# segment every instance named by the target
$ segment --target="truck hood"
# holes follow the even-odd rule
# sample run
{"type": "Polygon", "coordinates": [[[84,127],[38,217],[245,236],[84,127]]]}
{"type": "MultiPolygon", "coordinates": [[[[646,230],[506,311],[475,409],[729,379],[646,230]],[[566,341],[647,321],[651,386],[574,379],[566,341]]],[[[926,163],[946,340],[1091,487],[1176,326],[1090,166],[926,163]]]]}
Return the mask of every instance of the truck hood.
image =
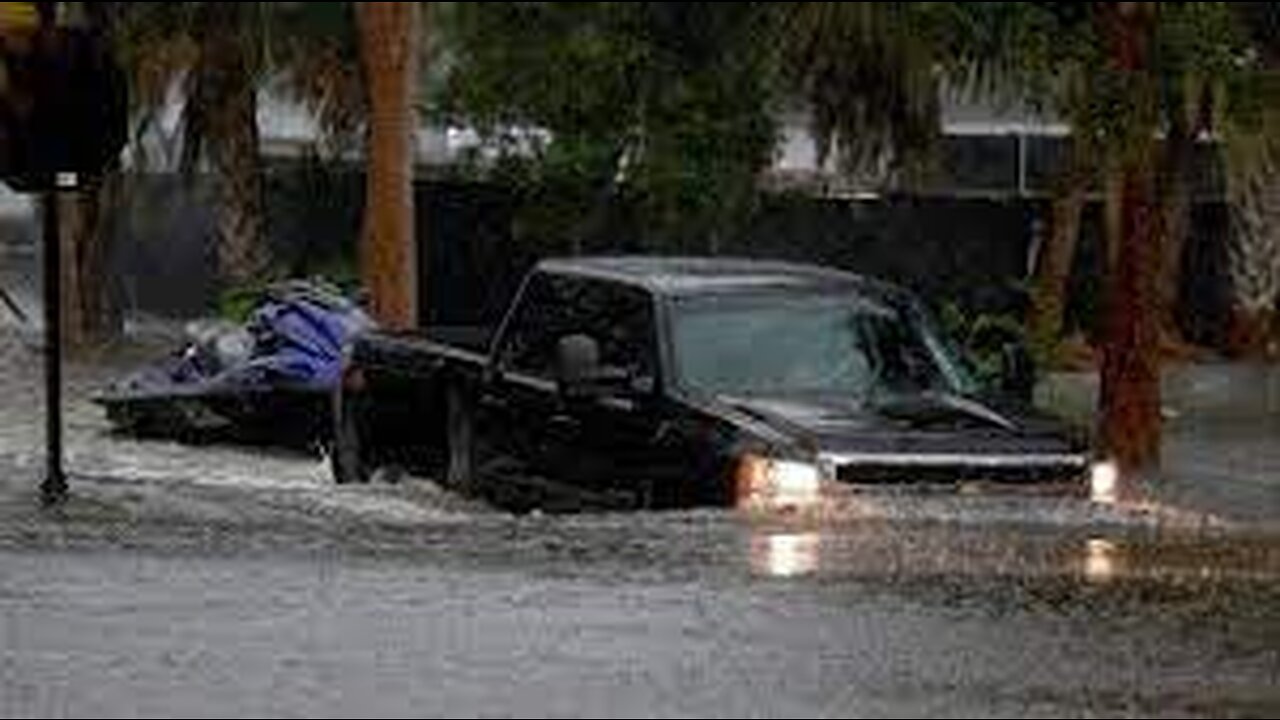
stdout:
{"type": "Polygon", "coordinates": [[[866,404],[838,398],[792,397],[782,398],[721,396],[720,402],[821,453],[899,453],[992,455],[997,454],[1067,454],[1084,452],[1084,446],[1063,423],[1029,409],[943,393],[933,392],[886,397],[866,404]]]}

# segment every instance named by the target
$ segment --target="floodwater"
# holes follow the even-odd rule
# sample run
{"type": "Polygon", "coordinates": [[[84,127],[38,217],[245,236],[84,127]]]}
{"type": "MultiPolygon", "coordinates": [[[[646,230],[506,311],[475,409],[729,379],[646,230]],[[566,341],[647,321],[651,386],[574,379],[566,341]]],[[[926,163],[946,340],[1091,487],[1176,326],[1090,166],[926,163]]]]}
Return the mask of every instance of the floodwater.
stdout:
{"type": "Polygon", "coordinates": [[[810,509],[651,514],[512,515],[444,493],[427,482],[349,488],[332,486],[320,454],[115,439],[83,397],[113,366],[72,367],[68,416],[69,459],[75,473],[72,502],[56,513],[35,510],[40,424],[30,342],[0,342],[9,370],[0,380],[7,401],[0,409],[0,717],[453,716],[542,717],[1273,717],[1280,713],[1280,470],[1275,421],[1177,423],[1171,434],[1167,480],[1137,500],[912,490],[841,490],[810,509]]]}
{"type": "Polygon", "coordinates": [[[207,515],[202,507],[236,507],[189,487],[182,519],[106,511],[111,493],[85,486],[61,519],[39,516],[7,522],[0,532],[0,715],[53,717],[462,716],[525,717],[1272,717],[1280,708],[1280,542],[1262,537],[1216,537],[1165,531],[865,520],[845,523],[715,512],[658,515],[522,517],[482,513],[423,523],[383,515],[379,505],[304,523],[312,510],[275,497],[255,514],[207,515]]]}

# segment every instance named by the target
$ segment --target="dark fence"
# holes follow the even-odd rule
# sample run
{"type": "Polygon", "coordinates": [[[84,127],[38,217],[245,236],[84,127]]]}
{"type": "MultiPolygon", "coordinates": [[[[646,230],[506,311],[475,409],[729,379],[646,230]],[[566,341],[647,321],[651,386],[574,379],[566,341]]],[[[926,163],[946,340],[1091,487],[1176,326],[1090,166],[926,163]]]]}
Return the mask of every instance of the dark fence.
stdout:
{"type": "MultiPolygon", "coordinates": [[[[825,199],[787,193],[763,198],[743,233],[719,242],[721,253],[823,263],[890,280],[915,289],[936,304],[951,302],[982,312],[1020,312],[1024,302],[1029,248],[1048,207],[1042,195],[949,195],[940,191],[928,195],[889,197],[875,200],[825,199]]],[[[446,324],[495,323],[526,269],[543,254],[563,252],[564,243],[515,238],[520,198],[493,185],[436,179],[419,184],[417,214],[421,251],[421,298],[424,322],[446,324]]],[[[214,263],[212,202],[206,187],[171,176],[134,178],[130,204],[118,227],[116,268],[132,309],[179,317],[205,314],[217,305],[218,285],[214,263]]],[[[348,275],[353,272],[363,196],[363,179],[358,169],[324,169],[310,163],[274,165],[266,183],[269,233],[274,255],[283,270],[296,274],[348,275]]],[[[1226,304],[1226,213],[1220,202],[1204,202],[1196,206],[1193,236],[1187,248],[1188,274],[1183,290],[1186,330],[1193,339],[1213,345],[1218,341],[1226,304]]],[[[1085,213],[1080,250],[1069,296],[1069,325],[1092,329],[1100,270],[1101,209],[1094,203],[1085,213]]],[[[609,230],[586,246],[593,252],[632,252],[645,250],[625,211],[618,213],[609,230]]]]}

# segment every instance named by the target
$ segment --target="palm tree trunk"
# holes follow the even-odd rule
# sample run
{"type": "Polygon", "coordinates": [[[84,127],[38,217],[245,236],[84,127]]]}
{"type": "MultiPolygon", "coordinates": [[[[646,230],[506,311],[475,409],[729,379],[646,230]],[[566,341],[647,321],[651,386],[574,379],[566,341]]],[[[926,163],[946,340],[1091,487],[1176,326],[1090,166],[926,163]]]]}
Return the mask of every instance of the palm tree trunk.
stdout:
{"type": "Polygon", "coordinates": [[[88,352],[118,339],[123,329],[123,316],[118,289],[110,265],[113,215],[118,199],[119,172],[110,172],[100,183],[59,197],[63,300],[63,337],[65,349],[69,354],[88,352]]]}
{"type": "Polygon", "coordinates": [[[199,103],[198,113],[203,123],[202,139],[208,150],[216,208],[217,254],[220,276],[223,282],[234,286],[261,280],[269,266],[269,252],[265,242],[263,183],[257,116],[257,86],[241,31],[248,3],[216,2],[206,5],[196,83],[195,101],[199,103]]]}
{"type": "Polygon", "coordinates": [[[256,114],[256,100],[252,88],[242,88],[236,92],[225,107],[214,114],[223,116],[212,119],[218,135],[217,141],[211,144],[210,152],[217,212],[216,221],[220,275],[225,283],[239,285],[260,280],[268,270],[269,254],[266,246],[263,201],[263,185],[256,114]]]}
{"type": "MultiPolygon", "coordinates": [[[[1159,347],[1159,299],[1156,284],[1160,266],[1160,211],[1156,204],[1155,144],[1146,142],[1121,163],[1118,184],[1119,236],[1110,242],[1105,288],[1104,362],[1102,374],[1100,438],[1103,451],[1116,462],[1126,479],[1159,467],[1162,431],[1159,347]]],[[[1103,11],[1116,69],[1140,85],[1148,74],[1154,7],[1151,3],[1105,3],[1103,11]]],[[[1154,97],[1147,100],[1154,109],[1154,97]]]]}
{"type": "Polygon", "coordinates": [[[1104,356],[1102,376],[1101,438],[1104,452],[1129,474],[1153,469],[1159,463],[1161,438],[1158,294],[1155,281],[1160,262],[1159,233],[1159,211],[1155,204],[1154,184],[1150,168],[1130,167],[1125,172],[1120,202],[1122,210],[1122,235],[1117,239],[1114,259],[1107,271],[1105,298],[1104,356]]]}
{"type": "Polygon", "coordinates": [[[363,2],[357,4],[362,60],[369,104],[369,130],[366,198],[360,257],[362,279],[370,295],[372,313],[386,328],[407,329],[416,326],[418,301],[417,280],[419,271],[415,241],[413,182],[417,120],[414,108],[418,63],[419,3],[363,2]]]}
{"type": "Polygon", "coordinates": [[[1268,173],[1265,177],[1255,179],[1239,191],[1231,211],[1232,224],[1229,263],[1232,292],[1232,304],[1225,349],[1235,357],[1258,357],[1274,353],[1277,301],[1280,297],[1280,173],[1268,173]]]}
{"type": "Polygon", "coordinates": [[[1065,298],[1073,267],[1078,244],[1081,215],[1087,198],[1088,187],[1086,178],[1077,173],[1068,173],[1058,184],[1051,205],[1049,236],[1036,262],[1028,324],[1029,334],[1040,364],[1050,364],[1056,358],[1064,324],[1065,298]]]}

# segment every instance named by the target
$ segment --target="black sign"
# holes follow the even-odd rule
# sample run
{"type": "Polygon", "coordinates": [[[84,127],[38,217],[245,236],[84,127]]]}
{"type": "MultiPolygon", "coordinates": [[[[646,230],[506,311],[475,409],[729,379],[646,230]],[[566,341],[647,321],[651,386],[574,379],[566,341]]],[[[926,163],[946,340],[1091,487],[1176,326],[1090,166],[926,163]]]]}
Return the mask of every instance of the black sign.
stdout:
{"type": "Polygon", "coordinates": [[[52,190],[60,173],[91,177],[100,173],[117,159],[127,135],[127,94],[124,78],[102,39],[86,30],[56,27],[46,20],[33,29],[6,29],[0,32],[0,178],[21,192],[52,190]]]}

